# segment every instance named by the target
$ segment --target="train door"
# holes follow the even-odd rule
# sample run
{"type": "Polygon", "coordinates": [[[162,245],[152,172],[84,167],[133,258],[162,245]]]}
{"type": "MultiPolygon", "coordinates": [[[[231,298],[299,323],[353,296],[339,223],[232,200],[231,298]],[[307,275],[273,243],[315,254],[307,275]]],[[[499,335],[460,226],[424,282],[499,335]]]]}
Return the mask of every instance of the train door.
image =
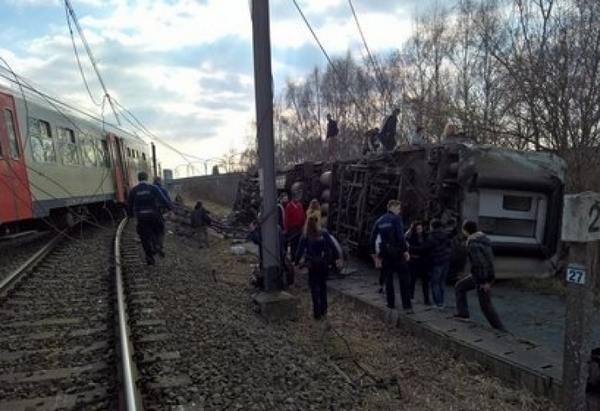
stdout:
{"type": "Polygon", "coordinates": [[[14,100],[12,96],[4,93],[0,93],[0,211],[0,224],[26,219],[33,219],[33,212],[31,194],[23,152],[23,147],[20,136],[16,113],[14,100]]]}
{"type": "Polygon", "coordinates": [[[126,200],[126,194],[129,190],[129,186],[127,178],[127,171],[125,165],[123,154],[123,147],[122,140],[110,133],[108,137],[111,159],[115,174],[115,178],[116,196],[117,202],[124,203],[126,200]]]}

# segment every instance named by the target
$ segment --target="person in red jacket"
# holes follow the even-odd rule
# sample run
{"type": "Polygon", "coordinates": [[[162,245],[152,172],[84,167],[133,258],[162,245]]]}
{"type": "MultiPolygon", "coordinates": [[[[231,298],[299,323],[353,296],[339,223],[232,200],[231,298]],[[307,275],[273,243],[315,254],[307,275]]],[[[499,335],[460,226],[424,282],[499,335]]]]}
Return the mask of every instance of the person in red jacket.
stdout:
{"type": "Polygon", "coordinates": [[[297,249],[302,233],[305,221],[305,213],[303,207],[297,194],[294,194],[291,201],[285,206],[284,215],[284,229],[287,241],[290,246],[291,256],[293,257],[296,255],[297,249]]]}

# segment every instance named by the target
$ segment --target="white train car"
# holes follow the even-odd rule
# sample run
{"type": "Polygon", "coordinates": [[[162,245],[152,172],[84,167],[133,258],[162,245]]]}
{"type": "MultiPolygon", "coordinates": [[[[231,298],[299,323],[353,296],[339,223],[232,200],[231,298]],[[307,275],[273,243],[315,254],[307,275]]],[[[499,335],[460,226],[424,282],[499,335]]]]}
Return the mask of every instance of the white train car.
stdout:
{"type": "Polygon", "coordinates": [[[137,171],[151,171],[150,148],[141,138],[66,105],[37,91],[26,84],[18,84],[6,76],[0,84],[0,180],[0,236],[27,227],[37,221],[52,221],[57,224],[68,223],[78,214],[123,203],[130,187],[136,184],[137,171]]]}

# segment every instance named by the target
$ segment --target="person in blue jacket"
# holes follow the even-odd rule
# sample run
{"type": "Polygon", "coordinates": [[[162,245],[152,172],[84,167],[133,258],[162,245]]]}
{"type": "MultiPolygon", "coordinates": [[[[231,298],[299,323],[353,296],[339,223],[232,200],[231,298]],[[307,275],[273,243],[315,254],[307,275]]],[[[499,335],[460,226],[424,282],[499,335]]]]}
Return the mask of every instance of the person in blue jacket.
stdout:
{"type": "Polygon", "coordinates": [[[169,198],[165,196],[160,188],[148,182],[148,174],[142,171],[138,173],[138,178],[139,184],[132,188],[128,195],[127,206],[127,213],[129,217],[135,217],[137,221],[137,232],[139,236],[145,253],[146,263],[149,265],[155,265],[155,260],[154,255],[158,254],[164,257],[164,251],[160,242],[160,236],[164,231],[164,220],[161,211],[161,206],[172,212],[173,206],[169,198]]]}
{"type": "Polygon", "coordinates": [[[328,305],[327,302],[327,288],[326,283],[329,272],[329,267],[328,258],[332,255],[339,267],[341,263],[341,256],[330,234],[325,230],[321,228],[317,216],[310,216],[307,222],[307,227],[300,240],[295,257],[295,265],[298,265],[301,259],[304,258],[304,264],[308,269],[308,280],[313,303],[313,315],[315,320],[319,320],[326,317],[328,305]]]}
{"type": "Polygon", "coordinates": [[[371,254],[376,255],[381,259],[381,268],[384,274],[386,289],[387,304],[388,308],[395,309],[395,294],[393,284],[394,273],[398,273],[402,306],[406,313],[413,314],[411,299],[410,278],[407,266],[407,262],[409,259],[408,247],[405,238],[404,227],[402,218],[400,214],[401,210],[401,202],[398,200],[389,200],[387,208],[388,211],[377,220],[373,227],[370,238],[370,243],[371,254]],[[379,252],[376,251],[376,240],[378,236],[380,237],[379,252]]]}

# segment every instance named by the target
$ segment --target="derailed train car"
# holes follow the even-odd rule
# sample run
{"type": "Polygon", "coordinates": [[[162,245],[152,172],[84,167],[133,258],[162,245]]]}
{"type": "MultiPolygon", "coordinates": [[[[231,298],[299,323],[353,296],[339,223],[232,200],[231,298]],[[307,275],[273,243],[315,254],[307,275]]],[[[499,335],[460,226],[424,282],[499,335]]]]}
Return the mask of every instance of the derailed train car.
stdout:
{"type": "MultiPolygon", "coordinates": [[[[318,198],[322,203],[328,229],[333,232],[348,251],[357,254],[368,254],[368,242],[373,223],[385,210],[389,199],[400,199],[403,204],[403,216],[407,226],[413,221],[440,218],[452,234],[458,238],[462,222],[467,219],[475,220],[491,240],[496,256],[497,274],[499,278],[515,276],[546,275],[552,271],[551,260],[557,251],[566,165],[563,159],[550,152],[531,152],[451,142],[423,147],[405,147],[388,153],[372,154],[356,160],[327,163],[308,163],[297,165],[286,173],[286,190],[300,194],[305,205],[312,198],[318,198]]],[[[459,271],[464,254],[459,247],[453,256],[455,271],[459,271]]]]}

